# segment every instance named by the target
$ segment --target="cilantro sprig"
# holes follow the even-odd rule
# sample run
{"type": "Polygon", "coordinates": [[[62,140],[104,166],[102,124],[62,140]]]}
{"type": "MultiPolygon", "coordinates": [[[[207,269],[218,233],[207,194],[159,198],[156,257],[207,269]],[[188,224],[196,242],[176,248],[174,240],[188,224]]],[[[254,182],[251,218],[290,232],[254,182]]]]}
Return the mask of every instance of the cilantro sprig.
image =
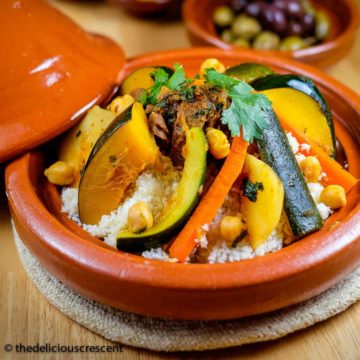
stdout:
{"type": "MultiPolygon", "coordinates": [[[[247,83],[218,72],[213,69],[206,69],[204,76],[206,83],[226,90],[231,100],[231,104],[229,108],[222,111],[221,122],[228,127],[232,136],[240,136],[241,132],[244,139],[251,143],[256,139],[261,138],[263,131],[268,125],[268,117],[272,110],[271,103],[267,97],[263,94],[255,93],[253,88],[247,83]]],[[[154,83],[152,87],[144,91],[140,97],[139,102],[144,105],[151,104],[155,105],[159,99],[159,95],[163,86],[173,90],[179,91],[181,96],[187,100],[193,100],[192,96],[193,92],[194,86],[188,86],[195,80],[187,78],[182,64],[175,64],[173,74],[171,75],[161,67],[157,68],[151,75],[154,79],[154,83]]]]}
{"type": "Polygon", "coordinates": [[[192,80],[187,78],[184,70],[182,65],[178,64],[174,64],[174,73],[170,76],[163,68],[159,67],[151,74],[154,80],[154,83],[152,87],[144,91],[139,100],[143,105],[148,104],[156,104],[162,87],[164,86],[172,90],[180,90],[192,80]]]}
{"type": "Polygon", "coordinates": [[[249,178],[245,178],[242,185],[243,185],[243,195],[248,198],[251,202],[255,202],[257,201],[257,197],[258,191],[262,191],[264,190],[264,186],[262,182],[252,182],[249,178]]]}
{"type": "Polygon", "coordinates": [[[232,136],[240,136],[240,130],[242,129],[244,139],[251,143],[256,139],[260,139],[263,131],[268,125],[268,115],[272,108],[271,103],[265,95],[254,93],[254,89],[250,85],[243,81],[240,81],[218,72],[213,69],[207,69],[205,75],[206,83],[228,90],[228,94],[232,101],[230,107],[222,112],[221,120],[223,124],[227,125],[230,131],[232,136]]]}

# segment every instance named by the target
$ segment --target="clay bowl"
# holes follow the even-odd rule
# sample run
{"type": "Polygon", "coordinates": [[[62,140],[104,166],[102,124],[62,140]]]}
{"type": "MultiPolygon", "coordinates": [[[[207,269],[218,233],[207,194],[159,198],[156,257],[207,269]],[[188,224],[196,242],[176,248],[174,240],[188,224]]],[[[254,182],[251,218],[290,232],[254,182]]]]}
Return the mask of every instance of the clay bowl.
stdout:
{"type": "Polygon", "coordinates": [[[119,5],[123,7],[128,11],[136,15],[142,16],[155,14],[163,12],[167,10],[172,6],[174,2],[179,0],[151,0],[147,1],[135,0],[107,0],[107,2],[119,5]]]}
{"type": "Polygon", "coordinates": [[[0,34],[0,81],[1,85],[0,108],[0,162],[4,161],[51,139],[70,127],[95,103],[103,102],[113,91],[126,61],[122,49],[109,39],[102,36],[89,34],[61,13],[42,0],[29,0],[25,2],[13,0],[0,1],[0,20],[3,28],[0,34]]]}
{"type": "MultiPolygon", "coordinates": [[[[16,228],[27,247],[46,269],[77,292],[101,303],[123,310],[149,316],[179,319],[228,319],[268,312],[306,300],[324,291],[342,279],[360,265],[360,186],[356,186],[349,195],[348,204],[328,220],[324,229],[286,247],[281,251],[261,257],[236,263],[218,264],[177,264],[147,259],[110,248],[101,241],[87,234],[76,224],[68,219],[60,210],[59,189],[46,182],[42,174],[49,151],[45,150],[26,154],[9,165],[6,170],[6,186],[10,207],[16,228]]],[[[216,57],[229,66],[243,62],[259,62],[271,66],[275,71],[297,73],[312,77],[320,87],[332,107],[338,136],[345,149],[351,172],[360,178],[360,97],[348,88],[316,69],[293,61],[247,51],[240,52],[209,48],[197,48],[148,54],[128,61],[125,72],[127,74],[142,66],[159,65],[171,66],[176,62],[183,63],[189,74],[194,74],[206,57],[216,57]]]]}
{"type": "MultiPolygon", "coordinates": [[[[293,52],[271,51],[262,51],[268,54],[267,56],[283,56],[322,67],[335,63],[346,55],[352,47],[359,23],[359,8],[355,0],[312,0],[315,6],[325,11],[331,19],[332,29],[329,39],[321,44],[313,46],[293,52]]],[[[221,40],[216,32],[215,27],[212,21],[212,14],[217,6],[229,3],[229,0],[185,0],[183,7],[183,17],[191,43],[196,46],[215,46],[224,49],[240,49],[232,45],[221,40]]]]}

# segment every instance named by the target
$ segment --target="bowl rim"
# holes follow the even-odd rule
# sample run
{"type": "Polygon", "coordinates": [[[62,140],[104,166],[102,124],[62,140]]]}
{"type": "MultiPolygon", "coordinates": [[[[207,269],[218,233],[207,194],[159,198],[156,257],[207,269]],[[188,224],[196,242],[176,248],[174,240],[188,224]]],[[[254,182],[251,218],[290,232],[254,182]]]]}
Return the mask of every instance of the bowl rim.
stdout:
{"type": "MultiPolygon", "coordinates": [[[[37,245],[56,255],[73,268],[93,272],[118,281],[156,287],[188,290],[192,289],[203,290],[226,289],[244,287],[268,283],[283,279],[288,279],[295,274],[304,273],[315,267],[324,260],[335,259],[338,253],[352,246],[356,241],[360,241],[360,204],[357,204],[341,223],[329,233],[318,233],[309,236],[279,251],[262,257],[225,264],[181,264],[149,259],[93,244],[72,232],[50,213],[37,193],[31,179],[31,161],[38,161],[41,155],[37,150],[24,155],[7,166],[6,171],[6,189],[11,210],[16,224],[22,223],[40,241],[37,245]],[[352,229],[347,236],[343,236],[344,229],[352,229]],[[288,266],[288,258],[293,258],[292,266],[288,266]],[[126,266],[131,266],[132,271],[125,270],[126,266]]],[[[221,56],[230,58],[247,56],[255,61],[270,61],[267,54],[257,54],[255,60],[253,51],[225,51],[214,48],[191,48],[149,53],[131,59],[126,66],[126,70],[138,66],[142,61],[152,59],[155,63],[167,57],[180,59],[197,57],[202,58],[221,56]]],[[[283,57],[271,57],[271,65],[284,68],[288,71],[301,72],[311,76],[315,81],[326,87],[336,87],[338,93],[360,114],[360,96],[346,86],[315,68],[283,57]]]]}
{"type": "MultiPolygon", "coordinates": [[[[355,0],[338,0],[347,6],[351,15],[350,20],[346,24],[345,29],[332,39],[317,45],[310,46],[310,47],[294,51],[266,50],[258,50],[252,49],[252,51],[265,53],[269,56],[286,56],[301,60],[301,59],[327,52],[338,47],[339,44],[351,37],[353,33],[355,33],[360,24],[360,9],[355,0]]],[[[182,14],[186,28],[197,36],[213,46],[228,50],[229,49],[238,49],[240,48],[229,43],[222,41],[220,37],[214,35],[200,26],[195,15],[196,13],[194,9],[199,2],[196,0],[184,0],[182,7],[182,14]]],[[[201,0],[204,2],[210,0],[201,0]]]]}

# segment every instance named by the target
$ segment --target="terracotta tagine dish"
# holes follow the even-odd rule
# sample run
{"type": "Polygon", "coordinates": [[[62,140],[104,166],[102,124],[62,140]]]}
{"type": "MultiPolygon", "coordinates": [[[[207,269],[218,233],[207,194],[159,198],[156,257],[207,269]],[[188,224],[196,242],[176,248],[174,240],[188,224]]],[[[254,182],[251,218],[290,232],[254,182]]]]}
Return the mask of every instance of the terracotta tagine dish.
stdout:
{"type": "MultiPolygon", "coordinates": [[[[122,310],[148,316],[178,319],[229,319],[264,313],[302,302],[324,291],[348,275],[360,265],[360,186],[357,182],[347,195],[347,204],[330,216],[322,229],[288,245],[279,251],[247,260],[221,264],[189,264],[168,262],[146,258],[117,249],[90,235],[61,211],[60,189],[46,180],[44,171],[54,159],[56,142],[28,153],[9,164],[6,169],[6,187],[11,211],[16,229],[25,245],[46,269],[65,284],[80,294],[99,302],[122,310]]],[[[119,82],[135,70],[148,66],[171,66],[180,62],[189,76],[194,76],[205,58],[216,58],[227,67],[241,63],[260,63],[281,74],[286,73],[300,74],[312,78],[323,94],[332,110],[337,138],[343,146],[349,170],[355,178],[360,178],[360,97],[351,90],[322,72],[306,65],[265,53],[248,50],[240,51],[211,48],[195,48],[146,54],[128,61],[123,72],[118,64],[119,82]]],[[[76,114],[76,106],[81,107],[81,89],[88,90],[83,84],[84,79],[79,75],[80,79],[73,79],[72,83],[76,90],[69,90],[63,103],[71,109],[61,115],[66,120],[69,113],[76,114]]],[[[59,107],[45,104],[44,113],[51,114],[59,107]]],[[[87,72],[89,80],[96,70],[90,68],[87,72]]],[[[37,114],[30,113],[27,118],[37,118],[37,114]]],[[[97,80],[96,88],[100,87],[101,81],[97,80]]]]}
{"type": "Polygon", "coordinates": [[[325,67],[338,61],[346,55],[351,49],[359,22],[359,6],[354,0],[327,1],[323,0],[303,1],[298,0],[290,1],[275,0],[271,2],[266,2],[259,0],[206,0],[202,1],[186,0],[183,5],[183,17],[191,43],[197,46],[214,46],[224,49],[239,49],[248,47],[265,51],[269,56],[273,55],[289,57],[303,62],[325,67]]]}
{"type": "Polygon", "coordinates": [[[122,49],[110,40],[102,36],[87,33],[68,18],[41,0],[18,1],[12,0],[3,0],[0,5],[0,18],[3,29],[0,36],[1,69],[0,80],[2,85],[0,127],[1,140],[0,145],[0,162],[7,160],[56,136],[70,127],[95,103],[100,103],[112,94],[124,65],[125,59],[122,49]]]}

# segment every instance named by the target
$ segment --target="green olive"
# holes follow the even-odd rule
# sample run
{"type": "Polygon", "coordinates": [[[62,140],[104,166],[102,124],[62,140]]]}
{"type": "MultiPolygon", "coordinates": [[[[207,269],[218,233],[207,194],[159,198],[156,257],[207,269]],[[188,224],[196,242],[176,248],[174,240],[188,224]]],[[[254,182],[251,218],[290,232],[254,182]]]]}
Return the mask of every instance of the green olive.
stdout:
{"type": "Polygon", "coordinates": [[[263,31],[255,38],[253,44],[253,48],[261,50],[277,50],[279,47],[280,41],[280,37],[276,34],[272,32],[268,31],[263,31]]]}
{"type": "Polygon", "coordinates": [[[302,0],[301,2],[302,6],[306,13],[311,13],[309,14],[315,15],[316,11],[311,1],[309,0],[302,0]]]}
{"type": "Polygon", "coordinates": [[[237,38],[236,39],[232,41],[232,44],[241,48],[249,48],[250,46],[249,41],[246,39],[239,37],[237,38]]]}
{"type": "Polygon", "coordinates": [[[245,39],[249,40],[253,38],[258,34],[259,34],[261,30],[261,26],[258,20],[252,17],[251,17],[244,15],[240,15],[235,18],[231,28],[233,33],[235,37],[239,36],[245,39]]]}
{"type": "Polygon", "coordinates": [[[221,39],[226,42],[232,42],[233,38],[233,36],[231,30],[227,29],[225,30],[223,30],[221,34],[221,39]]]}
{"type": "Polygon", "coordinates": [[[315,33],[316,37],[320,40],[323,40],[328,37],[328,36],[330,32],[330,26],[331,28],[330,20],[327,14],[322,11],[317,11],[315,15],[316,25],[315,29],[315,33]]]}
{"type": "Polygon", "coordinates": [[[281,51],[294,51],[307,47],[307,45],[303,39],[301,37],[297,36],[290,36],[285,38],[281,41],[280,48],[281,51]]]}
{"type": "Polygon", "coordinates": [[[315,45],[318,41],[318,39],[316,37],[313,36],[309,37],[303,38],[303,40],[306,45],[306,46],[310,46],[315,45]]]}
{"type": "Polygon", "coordinates": [[[213,14],[213,20],[216,25],[222,27],[230,26],[234,18],[234,13],[232,9],[230,7],[226,6],[218,6],[220,7],[216,8],[213,14]]]}

